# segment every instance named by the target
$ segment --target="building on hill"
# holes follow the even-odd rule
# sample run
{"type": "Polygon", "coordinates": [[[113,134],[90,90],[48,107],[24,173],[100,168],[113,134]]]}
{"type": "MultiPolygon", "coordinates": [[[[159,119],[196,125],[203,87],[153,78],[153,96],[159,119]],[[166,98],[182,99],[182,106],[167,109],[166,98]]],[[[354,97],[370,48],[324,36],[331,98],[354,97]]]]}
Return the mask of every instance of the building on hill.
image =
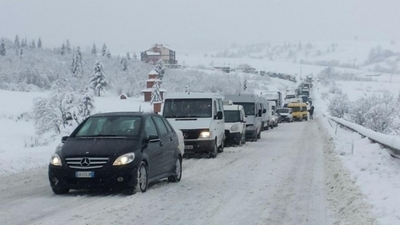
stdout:
{"type": "Polygon", "coordinates": [[[154,65],[160,62],[161,61],[165,64],[169,64],[174,65],[172,64],[177,64],[178,62],[176,59],[176,55],[175,51],[170,48],[169,46],[161,44],[155,44],[155,45],[148,49],[142,52],[141,53],[141,61],[145,63],[149,63],[154,65]]]}

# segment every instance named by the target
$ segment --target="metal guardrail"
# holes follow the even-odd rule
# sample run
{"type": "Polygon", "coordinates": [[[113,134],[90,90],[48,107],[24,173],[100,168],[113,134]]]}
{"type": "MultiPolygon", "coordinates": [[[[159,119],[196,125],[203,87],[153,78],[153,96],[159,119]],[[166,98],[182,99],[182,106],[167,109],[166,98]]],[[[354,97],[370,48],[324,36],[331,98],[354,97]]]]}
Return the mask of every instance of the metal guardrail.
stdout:
{"type": "Polygon", "coordinates": [[[387,135],[380,133],[367,129],[364,127],[354,123],[352,123],[342,119],[333,117],[328,117],[328,120],[331,120],[344,127],[354,132],[358,133],[364,137],[367,137],[371,142],[380,144],[383,147],[388,150],[392,157],[394,157],[400,159],[400,137],[397,136],[387,135]]]}

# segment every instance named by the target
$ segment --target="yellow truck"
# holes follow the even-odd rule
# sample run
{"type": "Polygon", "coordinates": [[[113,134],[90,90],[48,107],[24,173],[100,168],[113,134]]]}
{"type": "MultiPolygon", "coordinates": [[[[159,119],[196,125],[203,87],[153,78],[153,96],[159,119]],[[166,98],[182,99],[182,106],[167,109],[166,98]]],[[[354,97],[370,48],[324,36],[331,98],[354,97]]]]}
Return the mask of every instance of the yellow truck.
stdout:
{"type": "Polygon", "coordinates": [[[293,120],[297,120],[299,121],[306,120],[307,122],[308,118],[308,111],[307,104],[303,102],[290,102],[292,103],[288,103],[287,107],[292,109],[293,113],[292,112],[293,118],[293,120]]]}

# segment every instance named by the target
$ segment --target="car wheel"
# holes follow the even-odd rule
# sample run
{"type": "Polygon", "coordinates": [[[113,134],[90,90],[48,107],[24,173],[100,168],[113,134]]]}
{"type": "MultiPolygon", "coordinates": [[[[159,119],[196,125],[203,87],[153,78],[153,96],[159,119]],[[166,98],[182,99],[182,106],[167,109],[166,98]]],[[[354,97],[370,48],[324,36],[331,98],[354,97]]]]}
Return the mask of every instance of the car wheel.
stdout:
{"type": "Polygon", "coordinates": [[[241,143],[243,146],[246,142],[245,134],[243,132],[242,137],[241,143]]]}
{"type": "Polygon", "coordinates": [[[259,140],[261,137],[261,132],[259,132],[256,137],[256,142],[258,138],[259,140]]]}
{"type": "Polygon", "coordinates": [[[216,158],[216,157],[218,153],[217,141],[215,140],[214,146],[213,148],[209,153],[209,158],[216,158]]]}
{"type": "Polygon", "coordinates": [[[169,182],[179,182],[181,180],[182,174],[182,161],[180,157],[178,157],[175,162],[175,164],[174,175],[168,177],[169,182]]]}
{"type": "Polygon", "coordinates": [[[218,152],[221,153],[223,152],[225,145],[224,146],[224,141],[222,141],[222,142],[219,148],[218,147],[218,152]]]}
{"type": "Polygon", "coordinates": [[[148,177],[147,168],[146,164],[142,161],[139,166],[137,170],[137,182],[135,186],[131,189],[126,192],[129,194],[134,194],[138,192],[146,192],[148,184],[148,177]]]}
{"type": "Polygon", "coordinates": [[[61,194],[65,194],[69,192],[69,189],[68,188],[52,187],[52,189],[53,193],[58,195],[61,194]]]}

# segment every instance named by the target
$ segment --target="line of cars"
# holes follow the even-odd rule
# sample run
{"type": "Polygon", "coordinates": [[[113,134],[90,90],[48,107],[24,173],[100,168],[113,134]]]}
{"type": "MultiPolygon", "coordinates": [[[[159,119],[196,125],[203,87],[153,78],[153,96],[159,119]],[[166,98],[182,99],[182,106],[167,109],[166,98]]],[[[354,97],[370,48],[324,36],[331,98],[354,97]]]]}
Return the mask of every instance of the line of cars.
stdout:
{"type": "Polygon", "coordinates": [[[225,145],[241,145],[248,141],[257,141],[261,136],[261,131],[278,126],[279,117],[275,114],[276,108],[276,103],[256,95],[248,94],[222,96],[216,93],[172,93],[165,96],[161,115],[155,113],[135,112],[120,112],[96,114],[89,117],[84,121],[68,136],[62,137],[62,143],[51,158],[48,173],[51,188],[55,194],[63,194],[68,192],[72,189],[121,189],[130,194],[138,192],[145,192],[150,182],[166,178],[172,182],[179,182],[182,176],[182,160],[184,156],[205,155],[211,158],[216,158],[218,153],[223,152],[225,145]]]}

